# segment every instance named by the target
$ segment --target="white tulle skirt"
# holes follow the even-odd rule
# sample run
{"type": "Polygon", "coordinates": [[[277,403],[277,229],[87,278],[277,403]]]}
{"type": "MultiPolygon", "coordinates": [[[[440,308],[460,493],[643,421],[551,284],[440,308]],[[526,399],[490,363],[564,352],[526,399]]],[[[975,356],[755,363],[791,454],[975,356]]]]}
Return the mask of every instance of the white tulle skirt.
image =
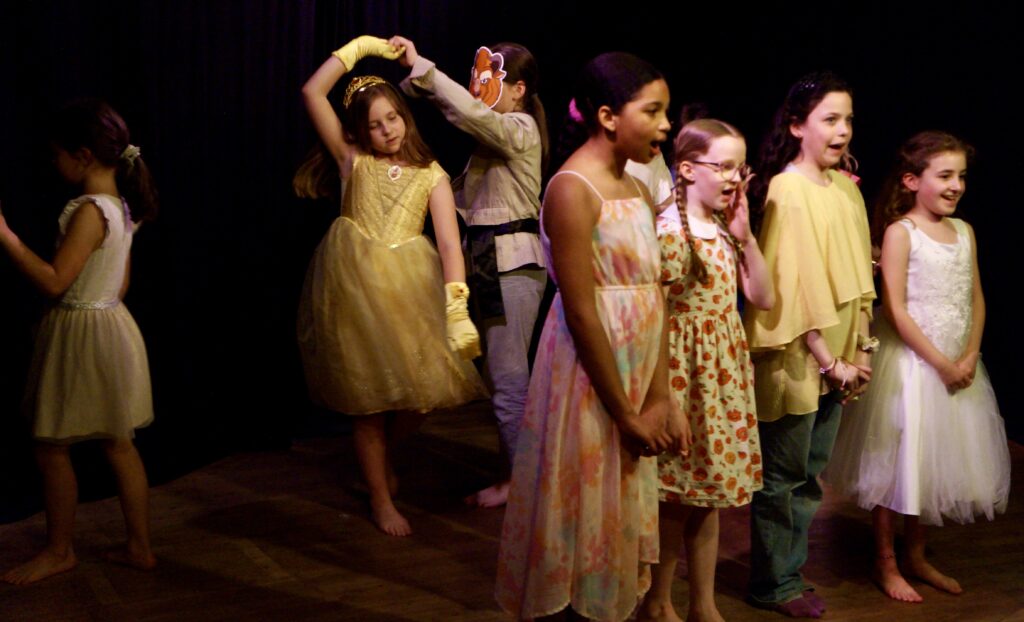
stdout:
{"type": "Polygon", "coordinates": [[[942,525],[942,516],[960,523],[973,522],[975,516],[983,515],[991,520],[996,512],[1005,512],[1010,486],[1010,462],[1005,428],[986,370],[979,360],[973,385],[950,395],[935,369],[918,357],[885,322],[878,322],[882,346],[872,362],[873,370],[871,386],[860,400],[845,408],[831,461],[823,476],[839,492],[855,498],[859,506],[869,510],[879,505],[903,514],[920,516],[922,524],[942,525]]]}

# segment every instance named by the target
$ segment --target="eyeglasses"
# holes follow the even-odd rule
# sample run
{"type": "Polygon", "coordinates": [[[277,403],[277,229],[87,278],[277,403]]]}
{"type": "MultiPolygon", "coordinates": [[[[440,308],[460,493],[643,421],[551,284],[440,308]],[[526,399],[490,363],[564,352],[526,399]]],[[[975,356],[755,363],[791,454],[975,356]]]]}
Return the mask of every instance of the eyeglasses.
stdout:
{"type": "Polygon", "coordinates": [[[712,169],[725,181],[730,181],[736,178],[738,172],[740,180],[746,179],[750,174],[752,169],[748,164],[738,164],[731,162],[719,162],[693,161],[691,163],[705,165],[712,169]]]}

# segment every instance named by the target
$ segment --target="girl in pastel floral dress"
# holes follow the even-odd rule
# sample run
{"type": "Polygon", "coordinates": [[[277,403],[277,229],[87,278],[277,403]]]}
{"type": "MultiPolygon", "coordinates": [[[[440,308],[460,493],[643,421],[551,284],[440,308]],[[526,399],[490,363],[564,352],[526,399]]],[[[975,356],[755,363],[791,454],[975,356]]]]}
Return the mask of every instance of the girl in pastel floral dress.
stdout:
{"type": "Polygon", "coordinates": [[[627,158],[644,163],[659,154],[658,144],[667,137],[668,86],[651,65],[629,54],[609,53],[592,60],[583,70],[574,101],[584,123],[577,128],[586,138],[548,185],[542,212],[542,241],[559,291],[551,306],[539,344],[516,455],[501,542],[496,597],[502,608],[523,620],[561,613],[570,619],[625,620],[649,586],[649,565],[658,560],[656,462],[650,455],[681,445],[683,419],[670,417],[664,301],[660,286],[660,257],[650,200],[637,181],[623,171],[627,158]]]}

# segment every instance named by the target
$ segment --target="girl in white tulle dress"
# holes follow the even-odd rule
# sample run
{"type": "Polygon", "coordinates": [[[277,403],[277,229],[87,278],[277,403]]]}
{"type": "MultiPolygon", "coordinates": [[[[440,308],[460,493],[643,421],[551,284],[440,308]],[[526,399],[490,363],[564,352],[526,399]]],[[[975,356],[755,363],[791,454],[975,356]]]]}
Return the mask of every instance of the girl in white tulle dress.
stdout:
{"type": "Polygon", "coordinates": [[[876,323],[880,346],[874,361],[871,386],[843,417],[832,460],[824,476],[838,491],[853,496],[861,507],[872,511],[876,543],[875,580],[888,597],[918,603],[922,598],[899,571],[893,546],[894,514],[905,515],[905,549],[900,559],[903,572],[950,593],[961,593],[959,584],[926,562],[924,525],[942,525],[942,516],[961,523],[1005,511],[1010,484],[1008,449],[1003,420],[979,353],[985,316],[973,229],[965,222],[952,216],[965,189],[966,164],[972,148],[949,134],[931,131],[915,135],[901,149],[898,165],[876,213],[878,226],[885,227],[881,263],[884,286],[884,314],[876,323]]]}

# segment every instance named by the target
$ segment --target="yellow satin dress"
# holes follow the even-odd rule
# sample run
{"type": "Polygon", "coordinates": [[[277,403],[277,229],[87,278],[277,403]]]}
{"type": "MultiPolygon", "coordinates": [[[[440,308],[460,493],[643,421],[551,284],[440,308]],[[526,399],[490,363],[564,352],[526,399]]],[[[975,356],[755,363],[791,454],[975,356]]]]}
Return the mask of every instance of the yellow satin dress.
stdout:
{"type": "Polygon", "coordinates": [[[345,414],[362,415],[389,411],[425,412],[460,405],[488,395],[475,366],[450,350],[446,340],[445,297],[440,258],[433,244],[422,232],[431,191],[447,175],[435,161],[425,168],[406,166],[398,170],[370,155],[358,155],[354,161],[352,174],[346,185],[341,217],[336,219],[315,252],[306,277],[298,315],[298,339],[311,399],[320,405],[345,414]]]}

